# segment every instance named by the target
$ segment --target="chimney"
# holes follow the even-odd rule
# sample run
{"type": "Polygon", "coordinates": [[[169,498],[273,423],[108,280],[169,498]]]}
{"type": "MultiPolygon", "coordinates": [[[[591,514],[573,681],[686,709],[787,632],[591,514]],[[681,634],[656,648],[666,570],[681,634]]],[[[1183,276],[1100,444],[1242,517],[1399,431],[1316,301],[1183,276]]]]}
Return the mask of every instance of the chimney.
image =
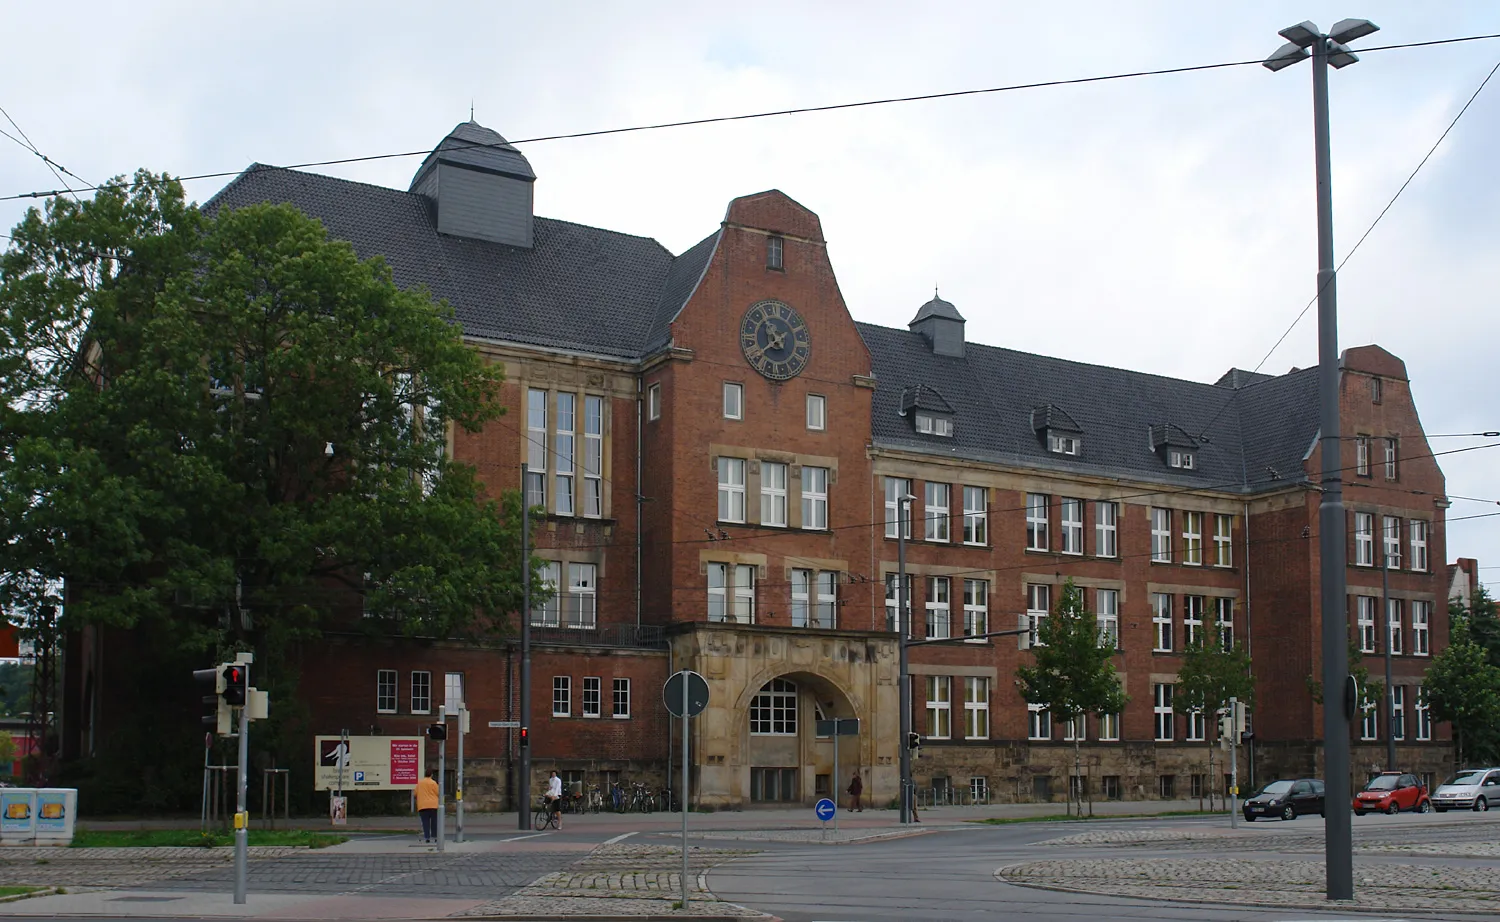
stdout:
{"type": "Polygon", "coordinates": [[[938,297],[935,289],[933,299],[922,306],[916,316],[909,324],[909,329],[922,335],[927,341],[934,354],[962,358],[964,354],[964,319],[952,304],[938,297]]]}
{"type": "Polygon", "coordinates": [[[441,234],[530,248],[533,242],[533,184],[536,177],[525,157],[497,133],[470,120],[455,127],[425,159],[413,179],[409,191],[426,197],[435,207],[437,228],[441,234]]]}

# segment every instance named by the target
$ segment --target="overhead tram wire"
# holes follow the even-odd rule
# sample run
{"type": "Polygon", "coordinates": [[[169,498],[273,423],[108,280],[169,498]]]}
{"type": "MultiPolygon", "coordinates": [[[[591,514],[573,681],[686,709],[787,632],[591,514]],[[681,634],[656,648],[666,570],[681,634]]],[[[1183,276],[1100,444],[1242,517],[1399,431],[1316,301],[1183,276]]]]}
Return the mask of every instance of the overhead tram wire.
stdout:
{"type": "Polygon", "coordinates": [[[24,148],[43,161],[43,162],[63,186],[67,192],[77,200],[77,190],[70,188],[59,172],[67,174],[86,186],[90,184],[44,154],[31,140],[25,132],[8,113],[4,108],[0,106],[0,113],[21,136],[21,140],[0,129],[0,133],[24,148]]]}
{"type": "MultiPolygon", "coordinates": [[[[1087,77],[1061,79],[841,103],[720,116],[539,136],[505,142],[508,147],[559,140],[569,140],[796,115],[810,114],[887,105],[1086,84],[1234,68],[1262,64],[1262,59],[1133,71],[1087,77]]],[[[306,162],[283,166],[258,165],[263,170],[289,170],[425,156],[433,152],[429,149],[422,149],[306,162]]],[[[1500,32],[1364,48],[1361,53],[1447,45],[1500,38],[1500,32]]],[[[245,170],[232,170],[173,177],[179,182],[238,176],[245,170]]],[[[63,189],[22,193],[0,196],[0,201],[51,197],[65,193],[63,189]]],[[[478,148],[500,148],[500,144],[488,143],[451,144],[446,150],[455,151],[478,148]]],[[[101,185],[90,185],[70,192],[97,191],[101,185]]]]}

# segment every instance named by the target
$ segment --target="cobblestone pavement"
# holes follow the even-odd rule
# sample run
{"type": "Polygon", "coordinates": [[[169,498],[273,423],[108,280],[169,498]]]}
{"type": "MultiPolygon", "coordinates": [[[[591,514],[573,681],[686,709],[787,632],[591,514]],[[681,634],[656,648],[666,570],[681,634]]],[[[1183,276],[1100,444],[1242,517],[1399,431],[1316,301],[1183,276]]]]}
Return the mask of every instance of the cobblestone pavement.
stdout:
{"type": "MultiPolygon", "coordinates": [[[[60,886],[70,888],[139,886],[215,872],[232,866],[233,848],[150,847],[146,848],[50,849],[0,849],[0,885],[60,886]]],[[[289,847],[251,847],[248,854],[255,861],[287,857],[308,850],[289,847]]]]}
{"type": "MultiPolygon", "coordinates": [[[[708,841],[788,842],[803,844],[838,844],[896,838],[923,834],[937,829],[901,827],[897,828],[876,828],[829,830],[825,832],[815,829],[741,830],[709,831],[689,834],[690,839],[708,841]]],[[[657,833],[656,837],[680,837],[678,833],[657,833]]]]}
{"type": "MultiPolygon", "coordinates": [[[[1226,827],[1182,829],[1145,829],[1109,828],[1051,839],[1039,844],[1053,848],[1106,847],[1148,847],[1154,850],[1182,850],[1225,849],[1239,852],[1270,851],[1289,852],[1322,851],[1324,827],[1320,821],[1291,828],[1277,828],[1276,833],[1242,825],[1237,831],[1226,827]]],[[[1355,851],[1486,856],[1497,853],[1482,850],[1491,847],[1500,833],[1500,823],[1450,825],[1418,823],[1398,827],[1354,829],[1355,851]]]]}
{"type": "MultiPolygon", "coordinates": [[[[1050,860],[1000,868],[995,875],[1006,882],[1049,889],[1159,900],[1267,905],[1325,909],[1343,904],[1325,901],[1323,862],[1299,860],[1240,860],[1229,862],[1213,860],[1168,858],[1143,861],[1138,858],[1050,860]]],[[[1355,908],[1385,911],[1462,912],[1500,912],[1500,895],[1495,888],[1494,871],[1489,868],[1383,864],[1355,863],[1355,908]]]]}
{"type": "Polygon", "coordinates": [[[593,914],[626,915],[716,915],[765,918],[763,913],[718,900],[706,885],[706,870],[752,852],[738,850],[689,847],[689,905],[684,909],[679,906],[681,887],[681,852],[679,847],[631,844],[604,845],[585,858],[564,869],[554,872],[503,898],[470,909],[458,915],[515,916],[593,914]]]}

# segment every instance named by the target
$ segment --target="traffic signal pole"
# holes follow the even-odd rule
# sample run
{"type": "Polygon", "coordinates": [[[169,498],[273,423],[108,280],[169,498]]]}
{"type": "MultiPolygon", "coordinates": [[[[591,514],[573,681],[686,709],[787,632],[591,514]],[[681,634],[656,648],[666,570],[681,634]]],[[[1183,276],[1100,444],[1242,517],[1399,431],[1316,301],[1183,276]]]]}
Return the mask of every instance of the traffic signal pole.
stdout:
{"type": "MultiPolygon", "coordinates": [[[[235,820],[235,881],[233,902],[241,906],[247,902],[247,874],[248,824],[247,801],[249,738],[250,722],[248,700],[239,707],[237,810],[235,820]]],[[[243,670],[243,686],[248,687],[248,663],[238,662],[238,667],[243,670]]],[[[249,654],[240,654],[239,661],[247,658],[249,654]]]]}
{"type": "Polygon", "coordinates": [[[521,496],[522,518],[521,548],[522,609],[519,614],[521,642],[519,765],[514,794],[517,809],[519,829],[529,831],[532,827],[530,800],[531,759],[529,733],[531,710],[530,594],[530,575],[529,508],[527,492],[528,463],[521,464],[521,496]]]}

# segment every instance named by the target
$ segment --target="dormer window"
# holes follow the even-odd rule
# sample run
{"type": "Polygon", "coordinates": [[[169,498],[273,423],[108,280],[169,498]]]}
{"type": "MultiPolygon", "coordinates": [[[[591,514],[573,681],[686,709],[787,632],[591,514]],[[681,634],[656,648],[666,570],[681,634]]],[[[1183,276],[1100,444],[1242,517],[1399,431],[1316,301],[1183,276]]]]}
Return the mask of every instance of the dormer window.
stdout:
{"type": "Polygon", "coordinates": [[[911,418],[916,433],[920,434],[951,438],[954,432],[955,413],[952,406],[934,389],[926,384],[904,387],[901,397],[900,416],[911,418]]]}
{"type": "Polygon", "coordinates": [[[767,240],[767,260],[766,265],[769,270],[784,270],[783,260],[784,238],[778,235],[770,235],[767,240]]]}
{"type": "Polygon", "coordinates": [[[1192,452],[1179,449],[1169,449],[1167,455],[1167,460],[1170,467],[1188,470],[1194,469],[1195,465],[1195,458],[1192,452]]]}
{"type": "Polygon", "coordinates": [[[1193,471],[1197,469],[1196,453],[1200,442],[1180,427],[1172,424],[1157,424],[1149,428],[1150,447],[1170,468],[1183,471],[1193,471]]]}
{"type": "Polygon", "coordinates": [[[947,437],[953,437],[953,419],[919,411],[914,418],[917,433],[947,437]]]}
{"type": "Polygon", "coordinates": [[[1082,450],[1082,429],[1070,415],[1058,406],[1049,404],[1036,407],[1031,411],[1031,422],[1034,431],[1050,453],[1072,457],[1080,457],[1082,450]]]}
{"type": "Polygon", "coordinates": [[[1078,456],[1081,452],[1081,441],[1077,436],[1069,435],[1054,435],[1049,436],[1048,442],[1050,451],[1054,453],[1072,456],[1078,456]]]}

